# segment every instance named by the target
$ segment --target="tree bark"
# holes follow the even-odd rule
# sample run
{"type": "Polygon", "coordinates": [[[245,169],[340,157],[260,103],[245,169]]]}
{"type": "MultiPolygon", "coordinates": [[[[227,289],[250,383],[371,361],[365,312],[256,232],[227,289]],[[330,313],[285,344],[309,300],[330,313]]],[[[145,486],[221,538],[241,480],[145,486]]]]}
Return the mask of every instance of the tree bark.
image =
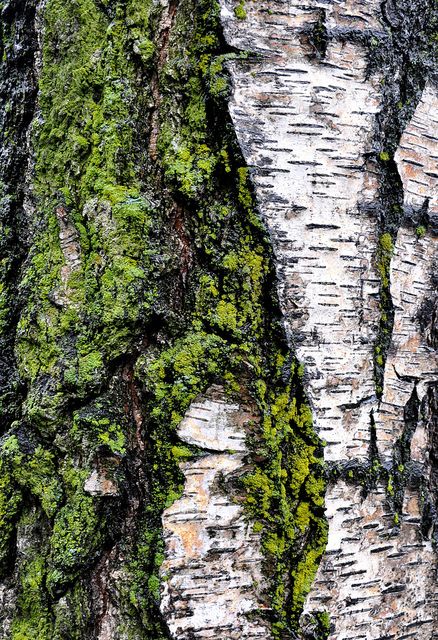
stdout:
{"type": "Polygon", "coordinates": [[[1,4],[0,307],[0,640],[321,639],[438,638],[437,543],[438,460],[437,391],[438,84],[436,57],[438,15],[434,0],[87,0],[10,0],[1,4]]]}

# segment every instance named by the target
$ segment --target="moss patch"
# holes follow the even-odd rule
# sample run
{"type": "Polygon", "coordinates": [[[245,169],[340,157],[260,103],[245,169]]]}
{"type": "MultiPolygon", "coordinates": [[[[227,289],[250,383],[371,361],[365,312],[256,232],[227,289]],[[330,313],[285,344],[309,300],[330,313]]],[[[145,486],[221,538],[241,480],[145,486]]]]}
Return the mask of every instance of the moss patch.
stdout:
{"type": "Polygon", "coordinates": [[[32,245],[24,267],[20,293],[24,302],[18,326],[16,349],[19,371],[28,389],[21,419],[0,457],[5,469],[5,484],[0,486],[0,550],[5,557],[26,517],[35,514],[32,536],[44,542],[19,562],[21,587],[14,627],[14,639],[84,637],[94,632],[87,585],[104,553],[110,550],[121,559],[112,593],[120,613],[120,630],[134,638],[139,632],[157,640],[168,636],[159,614],[159,568],[163,559],[161,512],[181,494],[183,479],[177,463],[194,453],[179,443],[175,429],[193,399],[213,382],[224,385],[231,398],[248,393],[256,402],[262,417],[260,431],[249,438],[254,470],[241,478],[241,493],[248,517],[261,532],[266,561],[267,600],[273,604],[272,622],[278,638],[298,627],[298,618],[327,538],[323,504],[324,485],[321,444],[314,432],[302,382],[302,371],[287,348],[276,293],[270,243],[256,212],[249,173],[235,140],[227,109],[228,80],[223,64],[236,54],[227,51],[221,36],[219,6],[216,0],[184,0],[179,3],[168,34],[160,32],[157,3],[134,0],[108,2],[48,0],[44,13],[44,38],[39,102],[42,116],[34,124],[36,214],[31,231],[32,245]],[[83,491],[86,478],[108,457],[118,461],[120,497],[90,496],[83,491]],[[158,121],[157,160],[148,156],[153,122],[158,121]]]}

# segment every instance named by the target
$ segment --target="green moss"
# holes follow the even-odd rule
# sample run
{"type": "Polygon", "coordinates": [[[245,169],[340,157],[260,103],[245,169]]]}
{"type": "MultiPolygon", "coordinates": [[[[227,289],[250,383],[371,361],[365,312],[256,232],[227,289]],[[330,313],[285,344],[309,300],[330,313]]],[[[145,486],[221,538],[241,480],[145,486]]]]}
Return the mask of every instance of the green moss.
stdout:
{"type": "Polygon", "coordinates": [[[296,615],[300,615],[306,597],[310,590],[314,580],[321,556],[325,549],[327,542],[327,533],[324,528],[320,533],[319,540],[315,541],[315,546],[305,551],[304,556],[299,562],[293,573],[294,580],[293,585],[292,596],[294,611],[296,615]]]}
{"type": "Polygon", "coordinates": [[[53,630],[50,609],[50,600],[45,585],[45,581],[47,573],[47,551],[46,538],[43,525],[44,521],[40,519],[38,513],[35,509],[31,509],[21,516],[18,526],[22,533],[26,532],[26,551],[18,568],[18,594],[11,631],[11,640],[52,640],[52,634],[53,630]]]}
{"type": "Polygon", "coordinates": [[[185,446],[175,446],[173,447],[172,448],[172,455],[173,455],[175,459],[185,459],[189,458],[193,456],[193,452],[192,450],[185,446]]]}
{"type": "Polygon", "coordinates": [[[89,459],[93,459],[99,450],[106,449],[107,453],[111,452],[117,457],[124,457],[128,452],[129,446],[135,427],[130,422],[125,410],[125,406],[120,405],[120,401],[115,400],[115,396],[111,394],[101,395],[98,399],[77,410],[73,414],[72,421],[68,436],[72,451],[77,457],[82,457],[85,450],[89,459]]]}
{"type": "Polygon", "coordinates": [[[245,1],[243,0],[239,0],[239,1],[238,5],[234,8],[234,13],[236,17],[240,20],[242,20],[246,19],[247,15],[246,11],[245,10],[245,1]]]}
{"type": "Polygon", "coordinates": [[[21,492],[14,480],[8,464],[2,459],[0,459],[0,575],[2,575],[10,559],[11,546],[15,529],[15,523],[20,507],[22,499],[21,492]]]}
{"type": "Polygon", "coordinates": [[[312,630],[312,638],[315,640],[326,640],[329,638],[331,631],[331,625],[329,613],[326,611],[314,612],[310,617],[310,622],[312,630]]]}
{"type": "Polygon", "coordinates": [[[216,309],[217,321],[219,328],[234,332],[237,327],[237,311],[236,307],[232,302],[228,302],[221,300],[218,304],[216,309]]]}
{"type": "Polygon", "coordinates": [[[32,495],[40,501],[43,510],[49,518],[53,516],[62,498],[62,489],[55,465],[55,456],[40,445],[37,446],[32,454],[22,452],[16,436],[10,436],[4,442],[1,448],[1,462],[7,472],[8,482],[11,486],[18,486],[29,491],[32,495]]]}
{"type": "Polygon", "coordinates": [[[386,232],[380,236],[378,245],[376,266],[380,277],[380,301],[381,313],[378,342],[375,346],[375,356],[374,361],[375,369],[376,393],[380,398],[383,388],[383,373],[385,365],[387,349],[389,348],[390,335],[392,329],[393,315],[393,311],[390,287],[390,273],[391,261],[394,250],[393,238],[390,233],[386,232]]]}
{"type": "MultiPolygon", "coordinates": [[[[222,383],[232,398],[250,394],[262,419],[249,438],[254,470],[241,479],[246,512],[262,536],[277,636],[298,627],[299,614],[327,538],[323,507],[324,484],[321,445],[313,429],[311,415],[302,387],[303,372],[287,350],[276,298],[269,242],[256,212],[250,178],[229,125],[226,102],[228,83],[223,63],[232,55],[221,51],[220,8],[216,0],[186,0],[179,4],[169,34],[167,56],[163,66],[157,64],[152,39],[157,3],[134,1],[98,4],[91,0],[72,3],[50,0],[46,6],[40,104],[42,116],[32,133],[36,152],[36,194],[39,221],[22,284],[28,301],[19,322],[17,355],[21,374],[30,387],[24,411],[45,440],[56,434],[58,469],[54,469],[52,454],[40,447],[20,458],[37,480],[34,485],[26,473],[11,477],[18,503],[6,517],[6,536],[13,534],[21,488],[28,490],[51,522],[35,599],[45,626],[47,601],[52,605],[61,591],[67,593],[62,603],[52,607],[56,638],[86,636],[90,611],[81,619],[78,612],[88,598],[79,581],[97,561],[105,545],[116,537],[121,504],[85,495],[83,487],[94,460],[104,451],[143,473],[133,536],[119,536],[125,577],[117,587],[125,620],[141,621],[142,632],[155,639],[168,637],[157,613],[160,566],[163,560],[162,511],[181,495],[184,480],[178,464],[193,454],[177,440],[176,429],[190,403],[211,384],[222,383]],[[153,83],[159,93],[157,159],[144,164],[145,140],[134,139],[152,98],[146,77],[155,68],[153,83]],[[166,238],[175,253],[174,236],[189,256],[183,300],[168,302],[176,291],[175,276],[182,264],[166,250],[166,238]],[[73,238],[79,259],[72,265],[58,235],[65,227],[73,238]],[[143,421],[141,430],[134,419],[140,409],[143,421]],[[158,331],[147,323],[158,318],[158,331]],[[139,439],[146,439],[144,453],[139,439]]],[[[24,601],[14,624],[17,633],[28,633],[34,615],[24,601]]]]}
{"type": "Polygon", "coordinates": [[[55,605],[53,609],[54,624],[52,640],[82,640],[87,634],[92,623],[93,617],[89,595],[85,581],[74,585],[55,605]]]}
{"type": "MultiPolygon", "coordinates": [[[[273,604],[277,617],[275,633],[280,635],[288,627],[296,628],[305,598],[310,588],[327,540],[327,527],[323,515],[325,484],[322,472],[322,461],[319,454],[319,443],[313,433],[311,416],[306,403],[298,405],[296,397],[288,395],[295,387],[291,385],[288,390],[281,390],[277,395],[271,396],[271,400],[265,409],[264,428],[256,449],[256,454],[265,458],[265,464],[246,477],[244,483],[247,491],[246,506],[252,517],[263,524],[262,545],[273,566],[273,604]],[[285,577],[290,569],[290,559],[295,556],[292,572],[292,598],[286,601],[285,577]]],[[[299,379],[296,373],[295,385],[299,379]]]]}
{"type": "Polygon", "coordinates": [[[381,151],[379,155],[380,160],[384,162],[388,162],[391,158],[390,154],[388,152],[384,151],[381,151]]]}
{"type": "Polygon", "coordinates": [[[38,446],[33,455],[27,460],[22,460],[21,464],[14,471],[14,475],[18,483],[24,487],[29,488],[33,495],[40,499],[42,508],[48,517],[52,517],[55,513],[58,506],[62,498],[62,490],[56,470],[54,462],[54,455],[40,446],[38,446]]]}
{"type": "Polygon", "coordinates": [[[152,55],[151,44],[140,35],[147,31],[152,2],[115,3],[113,21],[91,0],[81,0],[73,4],[50,0],[44,12],[45,25],[43,49],[43,64],[40,83],[41,124],[34,127],[34,143],[37,151],[35,192],[44,230],[37,235],[23,283],[32,302],[24,310],[19,324],[17,352],[21,374],[32,383],[41,375],[50,374],[70,391],[81,395],[101,384],[108,358],[115,358],[127,348],[138,325],[150,311],[155,295],[155,287],[151,276],[151,248],[148,242],[153,208],[142,192],[132,155],[134,124],[140,116],[142,101],[148,98],[147,87],[141,97],[136,86],[134,56],[139,55],[143,62],[152,55]],[[60,246],[59,235],[63,225],[67,225],[79,250],[79,262],[70,266],[68,255],[60,246]],[[56,297],[63,300],[62,305],[53,304],[56,297]]]}
{"type": "Polygon", "coordinates": [[[22,569],[21,576],[21,589],[18,601],[18,608],[19,612],[12,625],[12,629],[11,640],[51,640],[52,636],[52,628],[47,598],[45,596],[44,584],[45,572],[45,560],[43,556],[35,554],[25,565],[22,569]]]}
{"type": "MultiPolygon", "coordinates": [[[[140,358],[137,364],[136,374],[145,386],[153,401],[151,405],[151,414],[158,423],[164,423],[162,437],[168,439],[170,429],[176,428],[193,399],[205,388],[206,380],[211,379],[216,375],[220,375],[222,362],[226,351],[226,345],[223,339],[216,335],[203,332],[194,332],[188,334],[183,340],[176,341],[175,345],[161,354],[157,359],[150,361],[140,358]]],[[[156,438],[160,438],[157,432],[156,438]]]]}
{"type": "Polygon", "coordinates": [[[86,470],[79,470],[71,466],[66,466],[63,475],[67,497],[67,503],[56,514],[49,543],[50,551],[50,572],[47,579],[48,590],[53,590],[76,575],[93,560],[93,555],[99,550],[105,535],[105,520],[99,513],[94,499],[83,492],[83,486],[88,474],[86,470]]]}
{"type": "Polygon", "coordinates": [[[422,226],[424,225],[419,225],[415,230],[416,234],[419,239],[423,238],[426,234],[426,227],[422,226]]]}
{"type": "MultiPolygon", "coordinates": [[[[126,566],[126,591],[124,599],[129,621],[141,620],[141,629],[136,631],[142,635],[147,633],[149,637],[159,640],[165,640],[168,636],[164,623],[157,614],[157,606],[161,581],[159,570],[164,558],[163,552],[164,546],[159,528],[151,527],[154,518],[152,506],[147,509],[145,522],[138,532],[138,539],[126,566]]],[[[132,638],[139,637],[134,631],[132,638]]]]}
{"type": "Polygon", "coordinates": [[[393,476],[390,474],[388,479],[387,486],[387,491],[388,495],[393,496],[394,494],[393,476]]]}
{"type": "Polygon", "coordinates": [[[99,433],[99,438],[102,443],[107,445],[113,453],[117,453],[122,454],[126,452],[125,445],[125,435],[118,425],[114,424],[110,424],[108,429],[99,433]]]}
{"type": "Polygon", "coordinates": [[[389,233],[385,233],[380,238],[379,243],[377,267],[380,275],[382,288],[384,289],[386,296],[386,291],[390,285],[390,264],[393,251],[393,244],[391,236],[389,233]]]}
{"type": "Polygon", "coordinates": [[[388,233],[384,233],[380,238],[379,243],[382,250],[386,255],[392,255],[394,248],[392,239],[390,234],[388,233]]]}
{"type": "Polygon", "coordinates": [[[95,351],[79,358],[78,363],[78,374],[79,384],[82,386],[92,381],[99,372],[103,365],[101,352],[95,351]]]}

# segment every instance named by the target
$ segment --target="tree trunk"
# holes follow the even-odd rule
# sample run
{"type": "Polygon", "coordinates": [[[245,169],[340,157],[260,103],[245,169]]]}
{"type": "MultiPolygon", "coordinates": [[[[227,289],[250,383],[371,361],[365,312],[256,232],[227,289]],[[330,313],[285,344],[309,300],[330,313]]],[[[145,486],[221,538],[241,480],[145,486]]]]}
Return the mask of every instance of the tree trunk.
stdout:
{"type": "Polygon", "coordinates": [[[0,639],[24,640],[373,639],[438,639],[437,535],[438,469],[438,250],[438,70],[436,64],[438,17],[436,0],[13,0],[1,3],[0,310],[0,639]]]}

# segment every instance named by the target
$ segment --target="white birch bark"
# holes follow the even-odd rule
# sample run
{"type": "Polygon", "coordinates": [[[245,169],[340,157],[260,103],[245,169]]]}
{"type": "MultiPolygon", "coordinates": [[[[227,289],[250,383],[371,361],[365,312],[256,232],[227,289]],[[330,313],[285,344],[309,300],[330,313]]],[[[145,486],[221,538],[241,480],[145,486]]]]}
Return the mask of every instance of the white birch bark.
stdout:
{"type": "Polygon", "coordinates": [[[247,424],[256,419],[250,408],[230,403],[220,387],[211,387],[205,394],[192,403],[178,430],[178,436],[184,442],[200,447],[205,453],[200,458],[181,465],[186,481],[183,495],[162,513],[166,552],[166,557],[161,569],[163,584],[161,607],[173,637],[182,640],[214,638],[268,640],[271,636],[268,625],[259,619],[258,612],[263,606],[261,592],[263,588],[262,560],[260,536],[252,531],[252,526],[244,516],[243,507],[225,492],[221,485],[235,474],[242,474],[245,468],[247,424]]]}
{"type": "MultiPolygon", "coordinates": [[[[307,389],[317,430],[326,441],[325,460],[341,464],[349,460],[368,461],[372,413],[381,463],[390,469],[395,446],[405,430],[405,411],[414,391],[420,405],[430,384],[437,381],[438,361],[417,318],[428,296],[437,253],[434,231],[423,232],[402,224],[397,236],[390,273],[395,320],[384,373],[382,399],[378,399],[373,370],[374,348],[378,338],[379,311],[379,275],[376,269],[379,224],[370,205],[379,198],[375,165],[369,160],[378,111],[382,108],[380,78],[366,74],[366,50],[354,42],[329,39],[324,57],[317,56],[303,28],[321,19],[318,10],[325,9],[325,29],[348,27],[356,30],[381,30],[379,2],[292,2],[246,3],[247,19],[238,21],[232,11],[236,3],[222,0],[222,14],[227,41],[235,47],[261,53],[260,62],[232,62],[233,94],[230,110],[245,159],[252,168],[258,202],[275,248],[280,300],[290,341],[307,370],[307,389]]],[[[364,499],[361,488],[340,481],[329,486],[326,501],[330,530],[328,547],[306,606],[306,612],[326,610],[332,618],[332,638],[415,638],[428,640],[436,635],[437,609],[436,557],[430,540],[424,540],[420,531],[421,511],[419,490],[409,486],[405,492],[399,524],[387,498],[393,488],[381,485],[364,499]]],[[[408,207],[421,208],[429,197],[429,215],[436,213],[437,191],[436,88],[428,86],[409,126],[404,133],[396,157],[408,207]]],[[[411,454],[427,478],[429,445],[426,425],[420,420],[411,442],[411,454]]]]}

